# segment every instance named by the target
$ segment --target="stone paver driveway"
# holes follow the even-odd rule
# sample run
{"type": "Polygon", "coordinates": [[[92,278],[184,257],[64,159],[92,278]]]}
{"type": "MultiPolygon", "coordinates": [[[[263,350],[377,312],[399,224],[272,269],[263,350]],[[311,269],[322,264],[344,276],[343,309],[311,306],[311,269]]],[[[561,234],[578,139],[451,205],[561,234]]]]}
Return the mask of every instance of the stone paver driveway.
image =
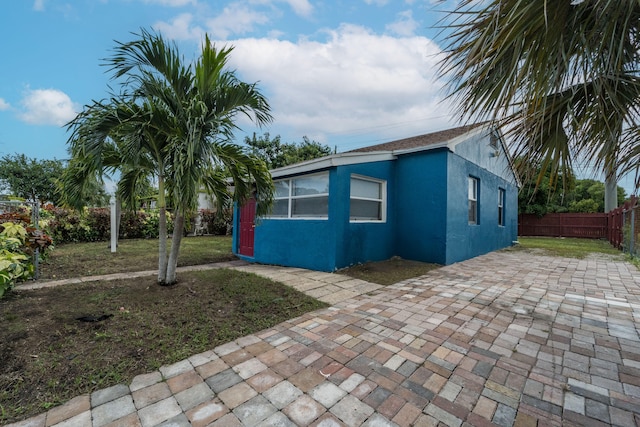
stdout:
{"type": "Polygon", "coordinates": [[[131,384],[124,384],[81,397],[17,425],[25,426],[370,426],[481,426],[640,425],[640,272],[630,264],[603,260],[579,260],[532,255],[521,251],[497,252],[436,270],[425,276],[345,300],[326,310],[314,312],[134,379],[131,384]]]}

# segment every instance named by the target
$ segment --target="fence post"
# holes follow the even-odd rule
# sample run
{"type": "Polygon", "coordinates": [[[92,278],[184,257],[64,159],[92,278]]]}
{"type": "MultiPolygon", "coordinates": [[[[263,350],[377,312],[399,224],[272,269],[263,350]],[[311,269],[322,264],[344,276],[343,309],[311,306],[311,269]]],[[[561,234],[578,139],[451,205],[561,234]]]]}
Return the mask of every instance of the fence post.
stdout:
{"type": "Polygon", "coordinates": [[[112,195],[110,199],[110,226],[111,236],[110,247],[111,253],[115,253],[117,249],[118,228],[117,227],[116,202],[116,198],[112,195]]]}
{"type": "MultiPolygon", "coordinates": [[[[36,230],[40,230],[39,223],[39,217],[40,219],[39,210],[39,205],[38,201],[32,203],[32,222],[35,226],[36,230]]],[[[34,280],[37,280],[39,277],[39,249],[36,244],[36,248],[34,254],[34,280]]]]}
{"type": "Polygon", "coordinates": [[[630,209],[631,213],[630,235],[629,250],[631,256],[634,256],[635,252],[635,207],[630,209]]]}

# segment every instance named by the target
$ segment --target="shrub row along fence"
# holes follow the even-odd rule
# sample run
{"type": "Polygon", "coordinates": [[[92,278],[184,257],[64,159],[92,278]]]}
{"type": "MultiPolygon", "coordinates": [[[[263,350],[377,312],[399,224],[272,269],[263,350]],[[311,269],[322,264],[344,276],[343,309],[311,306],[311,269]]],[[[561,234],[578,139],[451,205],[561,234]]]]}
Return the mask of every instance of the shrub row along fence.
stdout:
{"type": "Polygon", "coordinates": [[[607,239],[613,246],[626,252],[640,256],[640,206],[635,195],[623,205],[608,213],[557,213],[547,214],[542,217],[532,214],[519,214],[518,231],[519,236],[575,237],[580,238],[594,238],[607,239]]]}
{"type": "MultiPolygon", "coordinates": [[[[86,208],[80,211],[48,206],[44,208],[34,209],[23,205],[16,211],[24,210],[27,215],[32,215],[34,211],[39,213],[39,219],[32,220],[32,223],[37,224],[52,238],[55,244],[101,241],[108,241],[110,237],[110,208],[86,208]]],[[[159,215],[157,210],[126,211],[121,211],[119,234],[119,239],[150,238],[157,238],[159,229],[159,215]]],[[[219,216],[210,210],[201,210],[195,215],[189,219],[185,225],[184,234],[212,235],[224,235],[230,233],[231,214],[219,216]]],[[[0,211],[0,223],[12,220],[7,208],[0,211]]],[[[173,228],[172,215],[168,213],[168,229],[171,234],[173,228]]]]}
{"type": "MultiPolygon", "coordinates": [[[[41,259],[46,259],[48,249],[53,244],[109,240],[111,231],[110,223],[111,217],[109,208],[95,208],[76,211],[49,206],[41,210],[37,204],[16,203],[8,201],[0,201],[0,298],[18,282],[33,278],[38,279],[38,266],[41,259]]],[[[157,211],[142,211],[132,212],[124,211],[120,218],[120,238],[158,238],[159,215],[157,211]]],[[[201,210],[187,221],[188,227],[184,229],[184,234],[227,234],[230,229],[231,214],[220,216],[209,210],[201,210]]],[[[171,215],[168,215],[168,229],[172,229],[171,215]]]]}

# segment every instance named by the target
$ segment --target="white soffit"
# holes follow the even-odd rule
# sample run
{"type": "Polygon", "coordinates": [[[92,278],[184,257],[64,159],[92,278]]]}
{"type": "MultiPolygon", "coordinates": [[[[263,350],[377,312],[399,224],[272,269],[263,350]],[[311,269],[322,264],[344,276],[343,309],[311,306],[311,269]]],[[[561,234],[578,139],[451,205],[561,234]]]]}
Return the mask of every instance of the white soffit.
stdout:
{"type": "Polygon", "coordinates": [[[295,164],[271,170],[271,174],[273,178],[277,178],[291,175],[295,175],[312,172],[333,167],[347,165],[393,160],[397,157],[390,151],[383,151],[385,152],[356,153],[344,153],[336,154],[295,164]]]}

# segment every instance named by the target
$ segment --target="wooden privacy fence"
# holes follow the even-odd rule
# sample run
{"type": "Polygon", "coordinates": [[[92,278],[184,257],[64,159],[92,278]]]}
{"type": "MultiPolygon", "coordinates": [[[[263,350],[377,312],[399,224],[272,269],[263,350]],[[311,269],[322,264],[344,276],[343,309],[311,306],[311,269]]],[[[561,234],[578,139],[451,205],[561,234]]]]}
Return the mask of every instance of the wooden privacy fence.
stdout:
{"type": "Polygon", "coordinates": [[[629,253],[638,255],[638,246],[637,242],[640,237],[640,208],[637,197],[633,196],[623,205],[608,213],[608,239],[611,244],[617,248],[629,253]]]}
{"type": "Polygon", "coordinates": [[[519,214],[518,235],[525,236],[566,237],[589,238],[606,238],[614,247],[635,253],[638,253],[638,240],[640,240],[640,206],[635,195],[623,205],[608,213],[554,213],[539,217],[534,214],[519,214]]]}
{"type": "Polygon", "coordinates": [[[573,237],[586,238],[607,238],[607,214],[601,213],[586,214],[584,213],[554,213],[539,217],[534,214],[519,214],[518,235],[523,236],[573,237]]]}

